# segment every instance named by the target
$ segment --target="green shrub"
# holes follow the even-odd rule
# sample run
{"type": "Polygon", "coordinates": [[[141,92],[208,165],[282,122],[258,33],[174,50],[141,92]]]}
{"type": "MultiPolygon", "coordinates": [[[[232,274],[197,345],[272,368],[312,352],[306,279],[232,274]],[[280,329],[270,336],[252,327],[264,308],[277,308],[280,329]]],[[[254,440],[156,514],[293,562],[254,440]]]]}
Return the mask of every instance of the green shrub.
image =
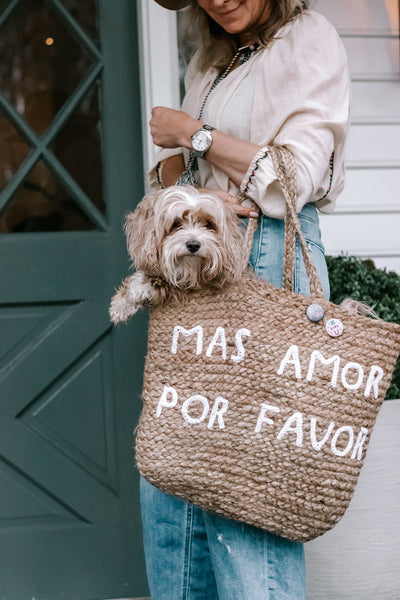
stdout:
{"type": "MultiPolygon", "coordinates": [[[[331,288],[331,300],[338,304],[345,298],[350,297],[356,300],[364,302],[373,308],[379,317],[385,320],[400,324],[400,274],[376,268],[371,260],[364,261],[357,257],[347,256],[328,257],[327,262],[331,288]]],[[[385,399],[400,399],[400,361],[398,359],[391,384],[385,399]]]]}

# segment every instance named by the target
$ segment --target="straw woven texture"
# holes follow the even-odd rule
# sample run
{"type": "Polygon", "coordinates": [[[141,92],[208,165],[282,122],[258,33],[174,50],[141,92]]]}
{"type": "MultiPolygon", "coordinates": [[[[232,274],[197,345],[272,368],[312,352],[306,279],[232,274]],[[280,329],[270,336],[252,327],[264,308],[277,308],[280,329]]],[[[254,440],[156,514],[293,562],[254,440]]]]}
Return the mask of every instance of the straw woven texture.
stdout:
{"type": "MultiPolygon", "coordinates": [[[[141,474],[152,483],[165,491],[216,513],[263,528],[293,540],[308,541],[330,529],[343,515],[352,497],[378,411],[385,396],[400,349],[400,326],[351,313],[323,299],[318,279],[309,273],[313,299],[280,289],[257,279],[247,270],[239,283],[220,293],[206,291],[190,293],[185,304],[157,307],[151,312],[143,394],[143,407],[136,439],[136,461],[141,474]],[[343,335],[334,339],[325,332],[325,323],[332,318],[340,319],[344,326],[343,335]],[[316,323],[307,319],[306,310],[316,299],[325,310],[324,319],[316,323]],[[199,328],[188,336],[176,326],[189,330],[199,328]]],[[[287,230],[294,239],[293,224],[287,223],[287,230]]],[[[282,178],[288,180],[288,170],[283,169],[282,178]]],[[[291,258],[285,268],[291,269],[291,258]]]]}

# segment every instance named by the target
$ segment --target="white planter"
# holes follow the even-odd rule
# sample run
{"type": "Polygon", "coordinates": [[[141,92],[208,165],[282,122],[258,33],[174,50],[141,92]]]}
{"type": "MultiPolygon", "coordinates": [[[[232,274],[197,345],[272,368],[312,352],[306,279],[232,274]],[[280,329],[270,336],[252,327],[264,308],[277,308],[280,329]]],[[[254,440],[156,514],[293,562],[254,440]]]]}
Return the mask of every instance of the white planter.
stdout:
{"type": "Polygon", "coordinates": [[[368,452],[355,493],[347,512],[337,526],[331,531],[313,541],[306,544],[307,578],[308,600],[400,600],[400,400],[389,400],[384,402],[372,435],[368,452]]]}

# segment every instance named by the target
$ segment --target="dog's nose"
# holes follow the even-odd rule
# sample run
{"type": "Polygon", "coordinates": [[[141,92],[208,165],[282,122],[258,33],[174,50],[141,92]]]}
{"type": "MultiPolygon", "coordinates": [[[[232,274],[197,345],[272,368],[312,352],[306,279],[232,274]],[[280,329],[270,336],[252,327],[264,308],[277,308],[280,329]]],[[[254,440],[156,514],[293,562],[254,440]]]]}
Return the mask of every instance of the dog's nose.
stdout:
{"type": "Polygon", "coordinates": [[[194,254],[195,253],[198,251],[201,245],[199,241],[197,240],[189,240],[186,242],[186,246],[189,251],[194,254]]]}

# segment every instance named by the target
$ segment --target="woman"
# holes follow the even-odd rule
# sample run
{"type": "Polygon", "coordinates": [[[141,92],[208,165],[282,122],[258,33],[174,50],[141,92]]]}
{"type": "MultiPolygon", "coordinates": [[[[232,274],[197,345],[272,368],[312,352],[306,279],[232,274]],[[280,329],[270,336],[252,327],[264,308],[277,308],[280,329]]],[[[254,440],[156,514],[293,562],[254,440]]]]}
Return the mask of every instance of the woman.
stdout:
{"type": "MultiPolygon", "coordinates": [[[[238,195],[253,201],[261,209],[250,261],[257,274],[280,288],[282,282],[284,197],[275,173],[269,149],[273,145],[286,146],[293,152],[297,168],[297,208],[301,224],[326,295],[329,296],[329,284],[318,222],[317,208],[331,213],[344,181],[344,147],[349,117],[349,79],[345,52],[336,31],[322,16],[308,10],[308,0],[155,0],[173,11],[188,5],[192,36],[196,35],[197,51],[189,65],[185,79],[186,93],[180,112],[161,106],[153,109],[150,125],[154,143],[161,148],[156,166],[150,173],[151,186],[155,188],[190,181],[203,188],[213,189],[241,216],[254,216],[254,210],[239,202],[238,195]]],[[[141,485],[142,512],[147,571],[153,600],[306,600],[303,546],[250,526],[223,518],[169,496],[142,480],[141,485]]],[[[309,295],[309,286],[300,251],[297,247],[294,287],[296,292],[309,295]]]]}

